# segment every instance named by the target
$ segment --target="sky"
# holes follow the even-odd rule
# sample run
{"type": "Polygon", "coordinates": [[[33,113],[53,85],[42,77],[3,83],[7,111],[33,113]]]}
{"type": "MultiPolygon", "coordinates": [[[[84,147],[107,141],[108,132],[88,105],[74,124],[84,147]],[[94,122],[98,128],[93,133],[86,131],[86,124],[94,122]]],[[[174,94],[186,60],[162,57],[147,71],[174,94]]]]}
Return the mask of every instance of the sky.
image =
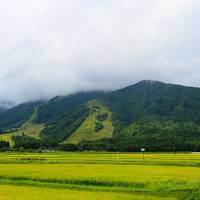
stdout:
{"type": "Polygon", "coordinates": [[[17,104],[23,102],[52,97],[59,95],[65,95],[80,91],[103,90],[113,90],[127,86],[141,80],[147,79],[200,87],[200,0],[194,0],[83,0],[0,0],[0,101],[10,101],[17,104]]]}

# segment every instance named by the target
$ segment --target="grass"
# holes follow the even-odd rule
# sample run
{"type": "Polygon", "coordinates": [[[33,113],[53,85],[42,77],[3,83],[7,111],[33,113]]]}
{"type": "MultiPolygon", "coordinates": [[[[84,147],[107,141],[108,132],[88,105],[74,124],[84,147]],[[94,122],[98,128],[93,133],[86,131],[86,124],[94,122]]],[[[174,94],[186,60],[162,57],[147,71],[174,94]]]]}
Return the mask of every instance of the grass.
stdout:
{"type": "Polygon", "coordinates": [[[199,165],[200,159],[200,154],[146,154],[144,163],[142,160],[142,155],[138,153],[120,153],[117,161],[115,153],[74,153],[54,152],[38,154],[39,153],[18,153],[6,152],[0,154],[0,198],[2,193],[8,194],[4,199],[11,199],[15,197],[19,194],[20,198],[15,199],[27,199],[26,195],[31,194],[31,198],[39,200],[40,190],[45,199],[47,195],[49,200],[56,199],[134,199],[200,199],[200,169],[199,165]]]}
{"type": "MultiPolygon", "coordinates": [[[[23,186],[18,186],[4,185],[0,185],[0,196],[1,200],[27,200],[25,199],[33,200],[44,199],[44,200],[48,199],[55,200],[100,200],[104,199],[115,200],[145,200],[146,196],[139,195],[125,194],[119,194],[111,192],[104,192],[86,191],[61,189],[45,188],[39,188],[23,186]]],[[[150,197],[147,199],[152,200],[157,200],[161,198],[156,197],[150,197]]],[[[163,198],[167,200],[173,199],[171,198],[163,198]]]]}
{"type": "Polygon", "coordinates": [[[128,165],[137,165],[135,164],[144,165],[150,165],[173,166],[179,166],[200,167],[200,154],[178,153],[180,154],[168,153],[145,153],[145,160],[143,161],[142,153],[106,153],[82,152],[70,153],[60,152],[40,153],[42,154],[34,153],[30,153],[10,152],[0,153],[0,163],[14,163],[19,162],[21,163],[26,161],[26,159],[29,163],[36,161],[37,163],[58,164],[105,164],[128,165]]]}
{"type": "Polygon", "coordinates": [[[106,106],[105,106],[100,102],[96,100],[95,100],[88,102],[88,106],[90,107],[90,113],[89,115],[79,128],[67,139],[66,138],[65,143],[72,143],[77,144],[83,141],[90,141],[99,140],[103,138],[110,138],[112,137],[114,128],[113,129],[111,117],[111,113],[106,106]],[[107,113],[108,116],[106,120],[101,122],[103,125],[103,129],[97,132],[95,130],[95,122],[99,122],[98,121],[96,117],[100,114],[105,114],[103,113],[107,113]]]}

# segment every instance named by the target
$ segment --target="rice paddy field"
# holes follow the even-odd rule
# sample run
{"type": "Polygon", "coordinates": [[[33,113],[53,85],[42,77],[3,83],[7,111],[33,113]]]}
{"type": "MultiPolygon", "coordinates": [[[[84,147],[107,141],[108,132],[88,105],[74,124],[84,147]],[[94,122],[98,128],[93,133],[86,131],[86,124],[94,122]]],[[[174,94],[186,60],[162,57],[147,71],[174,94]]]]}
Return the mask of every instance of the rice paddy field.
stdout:
{"type": "Polygon", "coordinates": [[[139,153],[72,153],[56,152],[34,153],[24,153],[6,152],[0,154],[0,200],[24,200],[28,199],[33,200],[39,199],[58,200],[77,200],[81,199],[86,200],[130,200],[134,199],[151,200],[164,199],[162,200],[185,199],[200,199],[200,154],[186,153],[177,154],[171,153],[154,154],[146,153],[143,161],[143,155],[139,153]]]}

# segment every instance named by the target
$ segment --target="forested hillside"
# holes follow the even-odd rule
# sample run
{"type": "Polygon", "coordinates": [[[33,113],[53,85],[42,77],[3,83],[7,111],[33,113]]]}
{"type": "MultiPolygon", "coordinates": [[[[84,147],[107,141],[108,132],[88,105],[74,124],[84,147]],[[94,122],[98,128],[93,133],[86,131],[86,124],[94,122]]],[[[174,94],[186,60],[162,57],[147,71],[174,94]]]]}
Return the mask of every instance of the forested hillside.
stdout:
{"type": "Polygon", "coordinates": [[[116,91],[108,92],[84,92],[66,96],[59,96],[44,102],[40,101],[22,104],[6,111],[0,114],[0,129],[4,131],[9,137],[9,131],[17,129],[19,138],[17,138],[18,143],[31,140],[32,136],[28,131],[31,127],[41,127],[39,134],[40,146],[53,146],[66,145],[69,143],[73,143],[80,149],[116,150],[127,151],[133,151],[137,150],[142,146],[150,150],[170,151],[173,150],[195,150],[200,149],[200,89],[196,88],[164,83],[156,81],[142,81],[133,85],[116,91]],[[22,125],[31,118],[31,124],[25,128],[22,125]],[[21,135],[22,131],[24,135],[21,135]]]}
{"type": "Polygon", "coordinates": [[[5,111],[0,114],[0,130],[8,130],[20,127],[20,125],[21,125],[29,119],[33,113],[35,108],[41,104],[43,102],[39,101],[35,101],[37,102],[32,102],[21,104],[15,107],[5,111]]]}

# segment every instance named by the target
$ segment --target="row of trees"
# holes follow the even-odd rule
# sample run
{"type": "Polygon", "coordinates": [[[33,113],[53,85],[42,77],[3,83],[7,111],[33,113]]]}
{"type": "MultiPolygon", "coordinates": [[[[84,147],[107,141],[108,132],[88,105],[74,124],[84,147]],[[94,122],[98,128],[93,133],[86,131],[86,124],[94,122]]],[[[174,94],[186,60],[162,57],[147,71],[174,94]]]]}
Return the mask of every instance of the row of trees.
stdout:
{"type": "Polygon", "coordinates": [[[10,146],[9,142],[5,141],[2,141],[1,139],[0,144],[0,151],[5,151],[9,149],[10,147],[10,146]]]}
{"type": "MultiPolygon", "coordinates": [[[[200,144],[185,143],[181,144],[176,143],[166,144],[151,144],[153,145],[145,144],[138,144],[124,143],[120,143],[112,139],[106,139],[99,141],[87,142],[83,142],[77,145],[73,144],[53,143],[52,141],[37,139],[25,135],[21,136],[14,136],[13,139],[14,143],[14,147],[13,148],[17,150],[22,150],[20,149],[28,150],[33,149],[31,150],[46,149],[51,149],[65,151],[91,151],[89,150],[96,151],[114,151],[135,152],[139,152],[143,146],[147,151],[152,152],[169,152],[184,151],[199,152],[200,150],[200,144]]],[[[0,149],[9,149],[10,145],[9,146],[9,142],[1,141],[0,142],[0,149]]]]}
{"type": "Polygon", "coordinates": [[[140,152],[141,148],[145,148],[147,152],[174,152],[178,151],[187,152],[200,152],[200,144],[185,143],[181,144],[157,144],[148,145],[144,144],[128,144],[116,143],[115,141],[109,140],[111,141],[104,141],[88,142],[84,142],[79,144],[78,147],[79,150],[85,150],[104,151],[110,151],[133,152],[140,152]]]}

